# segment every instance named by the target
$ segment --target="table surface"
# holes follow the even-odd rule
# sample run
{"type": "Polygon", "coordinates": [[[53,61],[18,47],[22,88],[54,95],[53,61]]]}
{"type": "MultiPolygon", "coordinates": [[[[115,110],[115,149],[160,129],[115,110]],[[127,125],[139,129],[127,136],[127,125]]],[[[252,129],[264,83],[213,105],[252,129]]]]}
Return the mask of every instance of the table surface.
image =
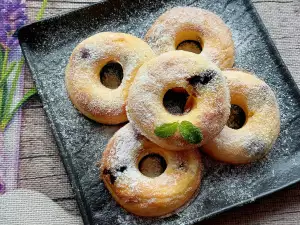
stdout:
{"type": "MultiPolygon", "coordinates": [[[[44,193],[72,214],[79,214],[75,198],[73,193],[64,168],[58,154],[58,150],[39,97],[35,96],[24,106],[23,111],[20,162],[20,173],[18,183],[18,187],[23,188],[32,189],[44,193]]],[[[298,86],[300,85],[300,0],[252,0],[277,47],[284,61],[288,67],[298,86]]],[[[234,209],[199,224],[204,225],[212,224],[217,225],[221,224],[225,225],[242,224],[259,225],[257,224],[272,225],[278,224],[282,225],[295,224],[300,224],[300,183],[291,187],[240,208],[234,209]]],[[[45,15],[47,17],[55,15],[96,2],[98,0],[81,1],[83,0],[49,0],[45,15]]],[[[41,0],[26,0],[29,17],[33,22],[41,4],[41,0]]],[[[26,67],[25,72],[25,91],[34,86],[30,73],[26,67]]]]}

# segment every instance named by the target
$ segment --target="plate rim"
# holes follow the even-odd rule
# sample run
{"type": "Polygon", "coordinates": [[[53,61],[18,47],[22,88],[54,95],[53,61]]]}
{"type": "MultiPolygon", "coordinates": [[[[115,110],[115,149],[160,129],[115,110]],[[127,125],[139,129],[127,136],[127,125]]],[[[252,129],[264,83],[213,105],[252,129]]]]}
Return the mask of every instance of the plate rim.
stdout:
{"type": "MultiPolygon", "coordinates": [[[[37,88],[38,94],[40,97],[49,123],[55,138],[55,142],[58,148],[58,152],[65,169],[67,170],[68,179],[75,194],[75,198],[83,221],[85,225],[90,225],[94,221],[87,209],[89,208],[83,196],[84,194],[76,176],[72,172],[72,168],[68,165],[73,165],[72,161],[68,158],[62,157],[62,153],[65,149],[63,146],[61,138],[55,128],[55,124],[51,115],[52,108],[48,107],[44,107],[48,102],[43,93],[37,88]]],[[[242,0],[248,11],[251,11],[252,17],[256,22],[257,26],[264,36],[264,40],[266,40],[266,44],[272,58],[275,62],[280,70],[289,80],[295,91],[300,97],[300,90],[289,70],[282,58],[276,46],[260,16],[256,8],[251,0],[242,0]]],[[[39,21],[27,24],[23,26],[16,31],[23,55],[28,66],[35,83],[42,87],[42,85],[36,77],[36,74],[27,54],[25,47],[26,42],[23,38],[23,32],[35,26],[46,22],[51,24],[52,20],[61,18],[82,10],[88,10],[93,7],[101,7],[101,6],[117,0],[105,0],[102,2],[97,2],[68,11],[64,13],[48,17],[39,21]]],[[[256,201],[293,185],[300,182],[300,176],[299,178],[277,188],[272,189],[255,196],[231,205],[197,218],[193,219],[188,222],[182,223],[184,225],[189,225],[197,223],[230,210],[256,201]]],[[[230,4],[233,0],[228,0],[230,4]]],[[[65,151],[68,155],[70,154],[66,151],[65,151]]]]}

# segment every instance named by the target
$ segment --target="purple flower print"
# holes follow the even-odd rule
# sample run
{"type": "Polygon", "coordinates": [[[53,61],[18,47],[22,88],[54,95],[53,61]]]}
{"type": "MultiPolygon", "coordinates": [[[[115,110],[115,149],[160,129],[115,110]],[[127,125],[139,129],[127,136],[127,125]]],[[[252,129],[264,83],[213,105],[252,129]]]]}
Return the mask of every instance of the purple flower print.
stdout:
{"type": "MultiPolygon", "coordinates": [[[[4,99],[5,106],[1,105],[0,110],[1,124],[6,117],[10,115],[7,109],[11,109],[12,99],[6,96],[15,96],[13,92],[15,89],[16,84],[9,88],[9,95],[6,92],[2,86],[7,86],[8,82],[7,81],[10,75],[12,74],[17,77],[19,77],[22,70],[19,70],[18,74],[16,74],[14,69],[16,66],[17,62],[12,62],[11,59],[16,58],[15,55],[19,54],[19,50],[15,49],[18,47],[18,41],[15,35],[15,31],[19,28],[24,25],[27,20],[27,16],[25,14],[25,4],[23,4],[21,0],[0,0],[0,56],[0,66],[1,64],[0,73],[0,98],[2,103],[4,99]]],[[[11,156],[5,150],[4,136],[5,132],[5,127],[3,128],[0,127],[0,195],[6,191],[7,187],[6,182],[8,178],[7,171],[7,167],[12,164],[12,159],[7,156],[11,156]]],[[[5,126],[8,125],[5,122],[5,126]]]]}
{"type": "MultiPolygon", "coordinates": [[[[17,185],[16,179],[18,172],[18,165],[19,143],[12,144],[12,140],[19,135],[19,131],[15,132],[13,125],[17,121],[12,121],[19,108],[32,96],[37,93],[35,88],[30,89],[22,98],[23,70],[24,59],[21,54],[17,38],[15,34],[16,30],[18,29],[26,23],[27,19],[25,12],[26,7],[24,3],[26,0],[0,0],[0,102],[3,102],[0,106],[0,196],[7,191],[13,190],[17,185]],[[11,127],[9,125],[12,120],[11,127]]],[[[47,0],[43,0],[42,4],[36,19],[39,20],[43,17],[44,11],[47,4],[47,0]]]]}
{"type": "Polygon", "coordinates": [[[5,50],[7,48],[12,49],[17,46],[18,46],[18,41],[16,36],[15,35],[15,31],[26,23],[27,19],[27,17],[25,13],[25,4],[20,0],[0,0],[0,43],[5,50]]]}

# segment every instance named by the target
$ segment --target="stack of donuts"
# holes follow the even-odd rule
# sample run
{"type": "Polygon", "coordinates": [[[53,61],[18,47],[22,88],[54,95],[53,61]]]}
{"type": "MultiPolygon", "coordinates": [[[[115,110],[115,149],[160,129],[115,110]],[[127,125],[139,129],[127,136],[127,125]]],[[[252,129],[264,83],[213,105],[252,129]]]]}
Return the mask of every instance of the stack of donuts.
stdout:
{"type": "Polygon", "coordinates": [[[222,19],[213,13],[199,8],[185,7],[176,7],[166,12],[158,18],[149,30],[143,40],[128,34],[105,32],[94,35],[81,42],[74,50],[67,65],[65,79],[67,91],[75,107],[84,115],[97,122],[111,125],[129,122],[116,132],[108,143],[100,162],[100,176],[115,200],[128,211],[139,216],[167,216],[182,208],[198,194],[203,170],[201,159],[201,150],[217,160],[233,164],[243,164],[253,162],[264,157],[272,147],[278,136],[280,127],[280,118],[278,105],[274,93],[268,85],[254,75],[241,69],[234,68],[234,45],[231,32],[222,19]]]}

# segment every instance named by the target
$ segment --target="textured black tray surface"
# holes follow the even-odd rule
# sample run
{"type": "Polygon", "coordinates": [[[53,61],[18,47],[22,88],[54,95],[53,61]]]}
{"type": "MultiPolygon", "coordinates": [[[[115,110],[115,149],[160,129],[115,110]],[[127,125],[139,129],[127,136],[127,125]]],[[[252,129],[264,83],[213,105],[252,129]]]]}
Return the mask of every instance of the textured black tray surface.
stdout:
{"type": "Polygon", "coordinates": [[[250,1],[246,0],[144,0],[110,0],[104,3],[100,3],[60,16],[49,19],[23,27],[19,32],[19,38],[25,56],[29,65],[57,141],[61,156],[71,181],[85,224],[190,224],[232,207],[246,203],[296,182],[300,179],[300,154],[298,150],[300,142],[300,112],[299,91],[290,74],[282,61],[267,32],[250,1]],[[267,82],[276,93],[281,111],[281,133],[273,149],[266,159],[251,165],[239,166],[234,166],[218,163],[204,156],[205,172],[200,194],[185,210],[165,219],[148,219],[140,218],[126,212],[118,206],[99,179],[99,172],[95,164],[99,160],[108,140],[119,127],[98,124],[82,116],[72,105],[67,95],[64,83],[64,72],[70,55],[74,47],[85,38],[101,31],[113,31],[130,33],[142,38],[156,18],[165,11],[175,6],[188,6],[186,5],[199,7],[213,11],[223,19],[232,31],[236,49],[236,67],[251,71],[267,82]]]}

